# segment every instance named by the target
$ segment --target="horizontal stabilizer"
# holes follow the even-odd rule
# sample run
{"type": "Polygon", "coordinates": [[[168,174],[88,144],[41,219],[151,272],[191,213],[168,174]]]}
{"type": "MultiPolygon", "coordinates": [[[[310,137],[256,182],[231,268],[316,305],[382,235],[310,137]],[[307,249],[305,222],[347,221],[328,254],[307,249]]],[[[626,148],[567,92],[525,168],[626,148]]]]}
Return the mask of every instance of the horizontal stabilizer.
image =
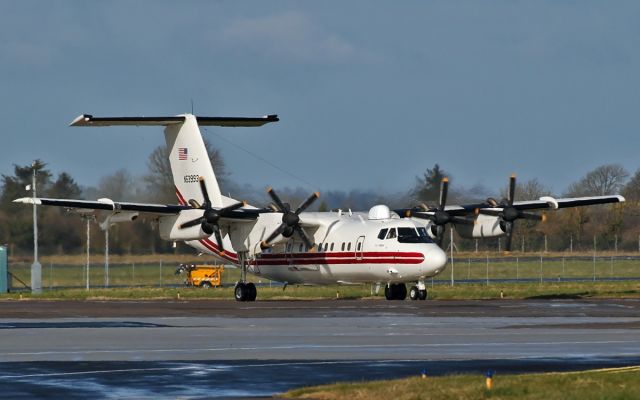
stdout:
{"type": "MultiPolygon", "coordinates": [[[[74,119],[69,126],[116,126],[120,125],[139,126],[165,126],[179,124],[185,122],[185,115],[156,117],[94,117],[93,115],[83,114],[74,119]]],[[[261,117],[211,117],[195,116],[199,126],[243,127],[256,127],[264,125],[268,123],[280,121],[277,115],[268,115],[261,117]]]]}

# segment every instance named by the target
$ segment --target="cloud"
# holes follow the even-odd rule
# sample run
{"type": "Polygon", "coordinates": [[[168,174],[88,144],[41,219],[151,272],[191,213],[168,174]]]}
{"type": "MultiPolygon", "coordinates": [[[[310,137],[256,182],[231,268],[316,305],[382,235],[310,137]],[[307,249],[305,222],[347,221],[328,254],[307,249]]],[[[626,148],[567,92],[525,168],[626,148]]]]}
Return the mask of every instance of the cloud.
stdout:
{"type": "Polygon", "coordinates": [[[217,36],[221,44],[244,49],[264,56],[285,57],[290,60],[299,61],[314,61],[323,60],[331,62],[339,62],[348,61],[355,57],[356,53],[355,47],[339,35],[331,32],[316,24],[303,14],[295,11],[288,11],[282,14],[251,18],[240,18],[233,21],[223,28],[217,36]]]}

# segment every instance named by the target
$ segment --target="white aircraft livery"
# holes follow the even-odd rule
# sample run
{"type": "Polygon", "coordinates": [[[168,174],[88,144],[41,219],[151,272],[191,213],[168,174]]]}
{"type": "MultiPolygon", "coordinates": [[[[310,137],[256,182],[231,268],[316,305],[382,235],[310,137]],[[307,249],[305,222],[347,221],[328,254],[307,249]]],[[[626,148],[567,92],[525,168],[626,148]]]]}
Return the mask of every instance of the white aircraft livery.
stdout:
{"type": "Polygon", "coordinates": [[[426,206],[394,210],[384,205],[376,205],[367,212],[309,212],[305,211],[320,195],[316,192],[295,209],[283,202],[272,188],[267,189],[274,204],[266,208],[259,208],[222,195],[198,126],[257,127],[280,120],[275,114],[257,118],[207,117],[184,114],[170,117],[114,117],[100,118],[89,115],[80,115],[70,125],[77,127],[96,127],[118,125],[147,126],[163,126],[176,193],[179,204],[153,204],[122,202],[102,198],[96,201],[42,198],[22,198],[13,201],[21,203],[63,207],[69,209],[107,211],[110,223],[131,220],[143,212],[158,219],[161,238],[166,240],[183,242],[201,252],[241,268],[241,280],[236,283],[234,293],[237,301],[255,301],[257,294],[256,286],[247,280],[247,273],[288,284],[350,284],[369,283],[385,285],[385,295],[388,300],[404,300],[408,295],[413,300],[425,300],[427,296],[425,281],[446,269],[447,257],[441,248],[445,226],[451,223],[462,237],[481,238],[506,236],[506,250],[510,248],[514,222],[518,219],[542,220],[544,216],[530,211],[620,202],[624,201],[623,196],[601,196],[559,199],[547,197],[529,201],[514,201],[515,177],[511,176],[508,197],[501,201],[490,199],[482,203],[465,205],[446,205],[448,182],[446,178],[442,181],[439,204],[431,208],[426,206]]]}

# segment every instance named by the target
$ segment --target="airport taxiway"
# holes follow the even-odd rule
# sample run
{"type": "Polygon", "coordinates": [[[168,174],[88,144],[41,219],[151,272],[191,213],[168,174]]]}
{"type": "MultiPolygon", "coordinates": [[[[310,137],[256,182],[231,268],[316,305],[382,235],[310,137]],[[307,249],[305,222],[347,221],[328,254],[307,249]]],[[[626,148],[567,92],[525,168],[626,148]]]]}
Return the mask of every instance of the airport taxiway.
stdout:
{"type": "Polygon", "coordinates": [[[381,300],[261,301],[253,303],[237,303],[233,301],[96,301],[80,302],[0,301],[0,388],[14,397],[27,397],[49,392],[68,397],[168,397],[265,396],[297,386],[345,380],[377,379],[413,375],[425,368],[433,374],[495,369],[500,372],[560,370],[640,364],[640,300],[526,300],[389,302],[381,300]]]}

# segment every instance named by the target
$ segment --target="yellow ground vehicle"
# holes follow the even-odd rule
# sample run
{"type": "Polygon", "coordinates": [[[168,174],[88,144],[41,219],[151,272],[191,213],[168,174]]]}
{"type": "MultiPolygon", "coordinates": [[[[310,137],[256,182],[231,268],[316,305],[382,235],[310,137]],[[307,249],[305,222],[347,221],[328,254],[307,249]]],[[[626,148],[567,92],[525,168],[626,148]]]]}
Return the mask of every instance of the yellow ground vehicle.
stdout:
{"type": "Polygon", "coordinates": [[[224,270],[224,265],[206,265],[184,264],[180,264],[176,270],[175,274],[178,275],[186,272],[186,276],[184,282],[186,286],[193,286],[207,288],[222,286],[222,274],[224,270]]]}

